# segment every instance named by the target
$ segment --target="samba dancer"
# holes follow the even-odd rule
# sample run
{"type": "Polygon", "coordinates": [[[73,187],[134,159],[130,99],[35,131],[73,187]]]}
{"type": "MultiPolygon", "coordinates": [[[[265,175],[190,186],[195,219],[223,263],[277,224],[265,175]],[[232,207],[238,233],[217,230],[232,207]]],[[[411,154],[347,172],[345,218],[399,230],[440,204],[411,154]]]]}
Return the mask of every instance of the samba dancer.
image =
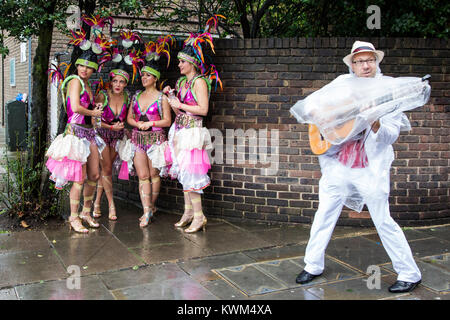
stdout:
{"type": "MultiPolygon", "coordinates": [[[[296,278],[296,282],[302,284],[308,283],[323,273],[324,265],[325,251],[344,204],[351,208],[355,201],[360,203],[356,207],[366,204],[383,245],[391,260],[394,268],[398,275],[397,280],[389,289],[390,292],[407,292],[413,290],[421,281],[421,274],[415,262],[407,241],[400,227],[390,216],[389,205],[389,174],[394,155],[392,145],[398,137],[401,129],[405,124],[409,126],[409,120],[403,112],[386,114],[376,121],[363,133],[340,145],[334,145],[325,153],[319,156],[322,176],[319,182],[319,207],[315,214],[304,258],[305,268],[296,278]]],[[[384,56],[383,52],[375,49],[372,43],[357,41],[353,45],[351,52],[343,60],[349,68],[350,74],[340,76],[335,81],[355,77],[371,78],[382,77],[379,65],[384,56]]]]}
{"type": "MultiPolygon", "coordinates": [[[[83,51],[76,61],[76,73],[64,79],[64,75],[60,71],[58,65],[51,73],[52,81],[61,82],[61,91],[68,118],[64,133],[57,136],[48,149],[46,154],[49,158],[46,165],[51,173],[50,179],[55,180],[55,188],[62,189],[69,181],[73,181],[69,196],[70,200],[70,215],[69,220],[70,228],[79,233],[89,233],[88,229],[83,226],[82,221],[86,222],[91,228],[98,228],[99,224],[92,218],[90,213],[96,185],[99,175],[99,157],[105,146],[105,142],[96,132],[93,124],[97,122],[93,118],[100,119],[102,112],[102,104],[94,102],[94,94],[89,81],[92,74],[100,69],[103,63],[98,61],[98,56],[101,57],[110,47],[114,43],[102,33],[103,26],[114,23],[111,17],[101,18],[94,16],[90,17],[83,15],[83,21],[92,27],[92,42],[86,38],[86,32],[82,29],[71,32],[72,38],[69,44],[77,46],[83,51]],[[83,191],[83,210],[78,214],[79,203],[82,189],[83,191]]],[[[70,69],[66,63],[66,72],[70,69]]]]}
{"type": "Polygon", "coordinates": [[[101,120],[101,127],[97,129],[98,134],[102,137],[106,144],[106,146],[102,153],[101,166],[101,175],[97,185],[97,193],[95,201],[93,215],[95,219],[101,216],[100,206],[102,194],[104,189],[108,202],[109,213],[107,217],[111,220],[117,220],[116,212],[113,195],[112,171],[114,161],[118,154],[116,150],[116,145],[124,136],[124,122],[127,116],[130,99],[130,94],[125,88],[130,80],[130,76],[124,63],[120,63],[119,65],[111,70],[109,74],[110,81],[108,89],[100,91],[97,97],[98,102],[102,103],[103,109],[101,120]]]}
{"type": "Polygon", "coordinates": [[[194,233],[201,229],[205,230],[207,219],[203,213],[201,199],[202,191],[211,184],[208,172],[211,166],[207,150],[212,149],[211,137],[207,128],[203,126],[203,121],[202,117],[207,115],[209,107],[209,97],[211,89],[210,79],[214,77],[216,82],[220,83],[216,69],[212,64],[211,69],[207,70],[202,51],[201,42],[209,43],[213,50],[212,37],[208,32],[213,23],[217,26],[217,17],[223,17],[217,15],[207,21],[207,26],[202,34],[193,34],[185,41],[185,45],[178,55],[179,62],[178,66],[182,77],[178,80],[174,90],[168,86],[164,88],[164,93],[169,94],[169,102],[176,115],[176,119],[169,132],[169,144],[173,163],[169,171],[172,178],[177,178],[183,187],[184,195],[184,212],[182,218],[174,225],[178,227],[191,226],[183,230],[187,233],[194,233]],[[211,75],[209,79],[205,76],[209,70],[211,75]],[[177,92],[175,97],[173,90],[177,92]]]}
{"type": "Polygon", "coordinates": [[[140,218],[140,227],[146,227],[149,223],[156,209],[155,204],[157,200],[161,184],[160,176],[166,176],[168,164],[165,157],[168,148],[167,139],[167,135],[164,128],[171,126],[171,111],[166,96],[157,89],[157,83],[160,79],[161,73],[161,68],[159,64],[159,53],[166,53],[170,59],[169,51],[165,49],[168,44],[164,41],[160,42],[150,42],[145,45],[149,50],[144,51],[144,55],[147,62],[145,66],[140,70],[142,84],[145,89],[144,91],[137,91],[134,96],[128,113],[127,120],[130,125],[134,127],[132,131],[131,143],[134,145],[134,157],[132,156],[135,169],[139,179],[139,192],[143,208],[143,214],[140,218]]]}
{"type": "Polygon", "coordinates": [[[69,181],[73,181],[70,193],[70,212],[69,222],[74,231],[87,234],[88,230],[83,226],[81,220],[87,222],[90,227],[98,228],[99,224],[89,215],[96,183],[99,177],[99,153],[105,145],[103,140],[98,137],[92,124],[91,117],[100,117],[102,113],[101,104],[97,104],[94,109],[94,95],[88,80],[98,68],[97,55],[90,50],[83,52],[76,61],[76,74],[68,77],[63,81],[61,88],[68,117],[66,129],[63,134],[58,135],[50,146],[46,154],[49,158],[46,165],[51,173],[51,179],[57,183],[55,187],[61,189],[69,181]],[[83,196],[84,200],[82,212],[78,214],[79,201],[84,184],[83,196]],[[64,93],[67,86],[67,95],[64,93]],[[87,181],[85,179],[87,173],[87,181]]]}

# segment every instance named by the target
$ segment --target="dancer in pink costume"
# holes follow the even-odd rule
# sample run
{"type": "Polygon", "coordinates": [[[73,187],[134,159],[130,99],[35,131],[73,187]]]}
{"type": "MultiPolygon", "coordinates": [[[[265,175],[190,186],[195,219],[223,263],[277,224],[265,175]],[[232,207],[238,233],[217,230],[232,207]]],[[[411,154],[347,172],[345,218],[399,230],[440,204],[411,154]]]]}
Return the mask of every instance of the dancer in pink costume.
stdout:
{"type": "Polygon", "coordinates": [[[172,163],[169,173],[172,178],[177,178],[183,187],[185,204],[184,213],[180,221],[174,225],[178,227],[191,226],[183,230],[187,233],[194,233],[201,229],[205,230],[207,220],[203,213],[201,199],[202,191],[211,184],[208,172],[211,167],[208,152],[212,147],[211,139],[208,129],[203,126],[203,116],[207,115],[209,107],[209,97],[211,89],[211,79],[215,78],[218,83],[221,83],[214,65],[206,66],[202,52],[201,42],[210,44],[213,50],[212,37],[208,31],[213,24],[217,25],[217,15],[208,21],[204,32],[200,34],[193,34],[185,41],[185,45],[178,55],[179,62],[178,66],[182,77],[178,80],[174,90],[168,86],[164,88],[164,93],[169,94],[169,102],[176,115],[175,121],[169,132],[169,144],[171,153],[172,163]],[[176,97],[173,91],[177,90],[176,97]]]}
{"type": "Polygon", "coordinates": [[[168,43],[163,40],[169,38],[161,38],[156,42],[149,41],[146,46],[143,56],[147,62],[145,66],[140,69],[142,85],[146,89],[143,91],[137,91],[134,96],[129,110],[127,119],[129,124],[135,128],[132,131],[131,140],[132,148],[128,148],[128,155],[125,154],[124,159],[133,159],[133,163],[139,178],[139,192],[143,208],[143,214],[140,219],[140,227],[146,227],[151,220],[156,209],[155,204],[159,194],[161,183],[160,176],[167,177],[167,172],[168,162],[166,158],[168,147],[167,138],[167,134],[164,128],[168,127],[172,124],[170,107],[166,96],[156,88],[161,75],[160,58],[160,53],[165,53],[169,59],[168,43]]]}
{"type": "Polygon", "coordinates": [[[117,143],[122,140],[125,134],[124,123],[126,119],[130,100],[130,95],[125,89],[131,77],[126,70],[127,66],[123,63],[110,71],[109,75],[110,81],[108,89],[99,91],[98,99],[103,105],[103,112],[101,120],[101,127],[97,129],[98,134],[101,136],[107,145],[102,153],[101,166],[101,176],[97,185],[97,193],[94,205],[94,210],[93,215],[95,219],[101,216],[100,206],[102,194],[104,189],[109,205],[109,213],[108,218],[113,221],[117,220],[116,210],[114,202],[112,177],[113,165],[118,154],[116,150],[117,143]]]}
{"type": "MultiPolygon", "coordinates": [[[[98,228],[99,224],[91,217],[90,213],[96,185],[100,175],[99,170],[99,163],[100,155],[106,145],[104,141],[97,133],[93,125],[102,116],[102,104],[94,102],[94,94],[89,80],[93,73],[100,70],[101,66],[104,62],[103,57],[114,43],[103,34],[102,30],[105,24],[111,24],[113,20],[109,18],[90,18],[83,14],[83,21],[90,25],[93,31],[91,40],[87,39],[84,30],[71,31],[72,38],[69,44],[77,46],[83,51],[76,61],[76,74],[65,78],[58,66],[51,72],[52,81],[61,82],[61,91],[68,118],[65,132],[57,136],[48,149],[46,155],[48,159],[46,165],[51,173],[51,178],[55,183],[55,188],[62,189],[69,181],[73,182],[70,192],[70,215],[69,220],[70,228],[79,233],[85,233],[90,232],[83,226],[82,222],[86,222],[91,228],[98,228]],[[83,191],[83,210],[78,214],[79,205],[82,189],[83,191]],[[98,57],[103,60],[99,62],[98,57]]],[[[66,72],[69,67],[66,63],[66,72]]]]}
{"type": "Polygon", "coordinates": [[[90,50],[86,50],[76,61],[77,70],[75,75],[69,76],[63,82],[61,88],[68,117],[67,125],[64,133],[57,136],[48,149],[46,154],[49,158],[46,165],[51,173],[51,178],[55,183],[56,188],[62,189],[69,181],[73,181],[70,193],[70,208],[71,212],[69,220],[70,225],[76,232],[87,233],[88,229],[82,225],[82,221],[87,222],[90,227],[98,228],[99,224],[90,216],[91,206],[96,183],[99,177],[99,160],[101,150],[105,147],[105,143],[97,134],[92,124],[91,117],[100,117],[102,113],[101,104],[97,104],[94,109],[94,96],[88,80],[98,68],[97,56],[90,50]],[[84,203],[82,212],[78,214],[79,201],[84,184],[84,203]]]}

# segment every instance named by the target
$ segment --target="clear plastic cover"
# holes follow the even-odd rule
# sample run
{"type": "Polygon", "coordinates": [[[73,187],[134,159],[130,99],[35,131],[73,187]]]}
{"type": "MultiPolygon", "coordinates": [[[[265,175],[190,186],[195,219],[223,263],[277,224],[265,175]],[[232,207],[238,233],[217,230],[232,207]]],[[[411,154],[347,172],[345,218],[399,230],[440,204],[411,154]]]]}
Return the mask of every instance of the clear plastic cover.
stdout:
{"type": "MultiPolygon", "coordinates": [[[[309,123],[317,126],[324,139],[334,145],[339,145],[351,140],[384,115],[392,113],[393,115],[422,106],[428,101],[431,89],[427,81],[417,77],[400,77],[396,78],[385,76],[371,78],[340,76],[327,85],[311,94],[303,100],[300,100],[289,110],[299,123],[309,123]]],[[[408,122],[400,130],[409,130],[408,122]]]]}

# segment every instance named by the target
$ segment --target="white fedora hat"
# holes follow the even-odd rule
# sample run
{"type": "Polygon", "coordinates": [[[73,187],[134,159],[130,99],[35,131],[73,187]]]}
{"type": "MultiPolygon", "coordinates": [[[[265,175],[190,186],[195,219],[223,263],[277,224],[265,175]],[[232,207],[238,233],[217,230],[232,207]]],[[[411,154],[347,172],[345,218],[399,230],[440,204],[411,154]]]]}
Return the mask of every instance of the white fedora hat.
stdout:
{"type": "Polygon", "coordinates": [[[377,58],[378,62],[381,62],[384,56],[384,52],[379,50],[375,50],[375,48],[372,43],[368,42],[359,41],[355,41],[352,47],[351,52],[351,53],[343,58],[344,63],[348,66],[351,67],[352,63],[352,59],[353,55],[364,52],[371,52],[375,54],[377,58]]]}

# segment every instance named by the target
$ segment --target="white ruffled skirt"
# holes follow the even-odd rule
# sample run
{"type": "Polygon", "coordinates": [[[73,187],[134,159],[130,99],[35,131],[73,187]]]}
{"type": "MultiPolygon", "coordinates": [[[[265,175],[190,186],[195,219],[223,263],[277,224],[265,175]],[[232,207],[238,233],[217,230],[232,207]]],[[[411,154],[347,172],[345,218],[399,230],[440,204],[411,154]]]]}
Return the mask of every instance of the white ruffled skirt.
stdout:
{"type": "Polygon", "coordinates": [[[172,179],[177,179],[182,185],[184,191],[192,191],[202,193],[202,190],[209,186],[210,182],[210,178],[207,174],[211,167],[208,151],[213,148],[210,134],[207,128],[201,127],[181,128],[174,123],[169,130],[169,145],[172,164],[169,170],[169,174],[172,179]]]}

